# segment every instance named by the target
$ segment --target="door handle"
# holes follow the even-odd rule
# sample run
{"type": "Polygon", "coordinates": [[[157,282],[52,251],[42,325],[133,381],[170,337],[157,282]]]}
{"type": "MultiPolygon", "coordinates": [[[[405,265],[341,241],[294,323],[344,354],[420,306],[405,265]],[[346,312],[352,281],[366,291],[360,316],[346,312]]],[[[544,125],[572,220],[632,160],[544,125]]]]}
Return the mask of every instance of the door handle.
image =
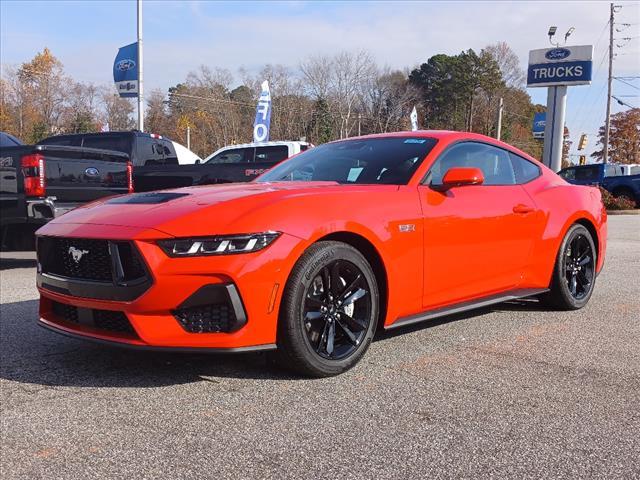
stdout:
{"type": "Polygon", "coordinates": [[[513,207],[513,212],[517,214],[525,214],[530,213],[534,211],[534,207],[522,204],[518,204],[513,207]]]}

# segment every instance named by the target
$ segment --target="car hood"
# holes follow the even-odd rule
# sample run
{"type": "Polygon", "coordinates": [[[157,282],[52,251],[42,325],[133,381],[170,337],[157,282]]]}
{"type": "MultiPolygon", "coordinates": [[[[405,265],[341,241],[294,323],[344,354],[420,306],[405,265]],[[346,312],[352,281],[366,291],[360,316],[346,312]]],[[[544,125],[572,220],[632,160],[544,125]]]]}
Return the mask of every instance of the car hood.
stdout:
{"type": "MultiPolygon", "coordinates": [[[[245,225],[238,224],[240,219],[250,217],[254,219],[259,211],[274,203],[288,199],[312,196],[321,196],[342,191],[346,188],[351,190],[365,188],[365,186],[346,186],[333,182],[281,182],[277,183],[246,183],[192,187],[112,197],[88,204],[73,210],[51,221],[52,226],[64,224],[105,225],[153,229],[174,236],[196,235],[204,232],[229,233],[247,233],[233,230],[245,225]]],[[[398,188],[391,186],[376,186],[380,188],[398,188]]]]}

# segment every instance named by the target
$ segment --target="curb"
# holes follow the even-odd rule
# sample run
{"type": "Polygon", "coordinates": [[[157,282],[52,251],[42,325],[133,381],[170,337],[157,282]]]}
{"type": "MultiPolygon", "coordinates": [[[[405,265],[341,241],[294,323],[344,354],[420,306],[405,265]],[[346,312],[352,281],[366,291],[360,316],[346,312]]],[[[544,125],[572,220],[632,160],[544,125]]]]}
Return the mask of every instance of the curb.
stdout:
{"type": "Polygon", "coordinates": [[[634,209],[632,210],[607,210],[607,215],[640,215],[640,209],[634,209]]]}

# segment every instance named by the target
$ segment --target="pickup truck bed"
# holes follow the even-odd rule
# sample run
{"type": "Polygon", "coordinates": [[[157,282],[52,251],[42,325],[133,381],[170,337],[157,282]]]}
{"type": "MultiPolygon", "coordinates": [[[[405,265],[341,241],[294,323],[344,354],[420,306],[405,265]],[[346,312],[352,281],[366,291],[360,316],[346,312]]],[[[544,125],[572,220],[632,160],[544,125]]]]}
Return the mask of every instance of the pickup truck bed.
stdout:
{"type": "Polygon", "coordinates": [[[0,148],[0,242],[3,249],[29,249],[33,240],[33,232],[50,219],[82,204],[106,196],[131,192],[129,157],[123,153],[107,150],[67,146],[41,145],[23,145],[19,146],[0,148]]]}

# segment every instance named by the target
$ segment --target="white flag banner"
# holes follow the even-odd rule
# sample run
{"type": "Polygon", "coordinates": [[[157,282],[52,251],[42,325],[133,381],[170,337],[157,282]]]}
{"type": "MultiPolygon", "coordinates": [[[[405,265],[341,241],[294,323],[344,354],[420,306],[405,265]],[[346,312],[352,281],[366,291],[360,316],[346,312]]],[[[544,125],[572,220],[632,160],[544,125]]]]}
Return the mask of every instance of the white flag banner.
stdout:
{"type": "Polygon", "coordinates": [[[418,117],[416,107],[414,106],[412,111],[410,115],[412,130],[413,131],[417,131],[418,129],[418,117]]]}

